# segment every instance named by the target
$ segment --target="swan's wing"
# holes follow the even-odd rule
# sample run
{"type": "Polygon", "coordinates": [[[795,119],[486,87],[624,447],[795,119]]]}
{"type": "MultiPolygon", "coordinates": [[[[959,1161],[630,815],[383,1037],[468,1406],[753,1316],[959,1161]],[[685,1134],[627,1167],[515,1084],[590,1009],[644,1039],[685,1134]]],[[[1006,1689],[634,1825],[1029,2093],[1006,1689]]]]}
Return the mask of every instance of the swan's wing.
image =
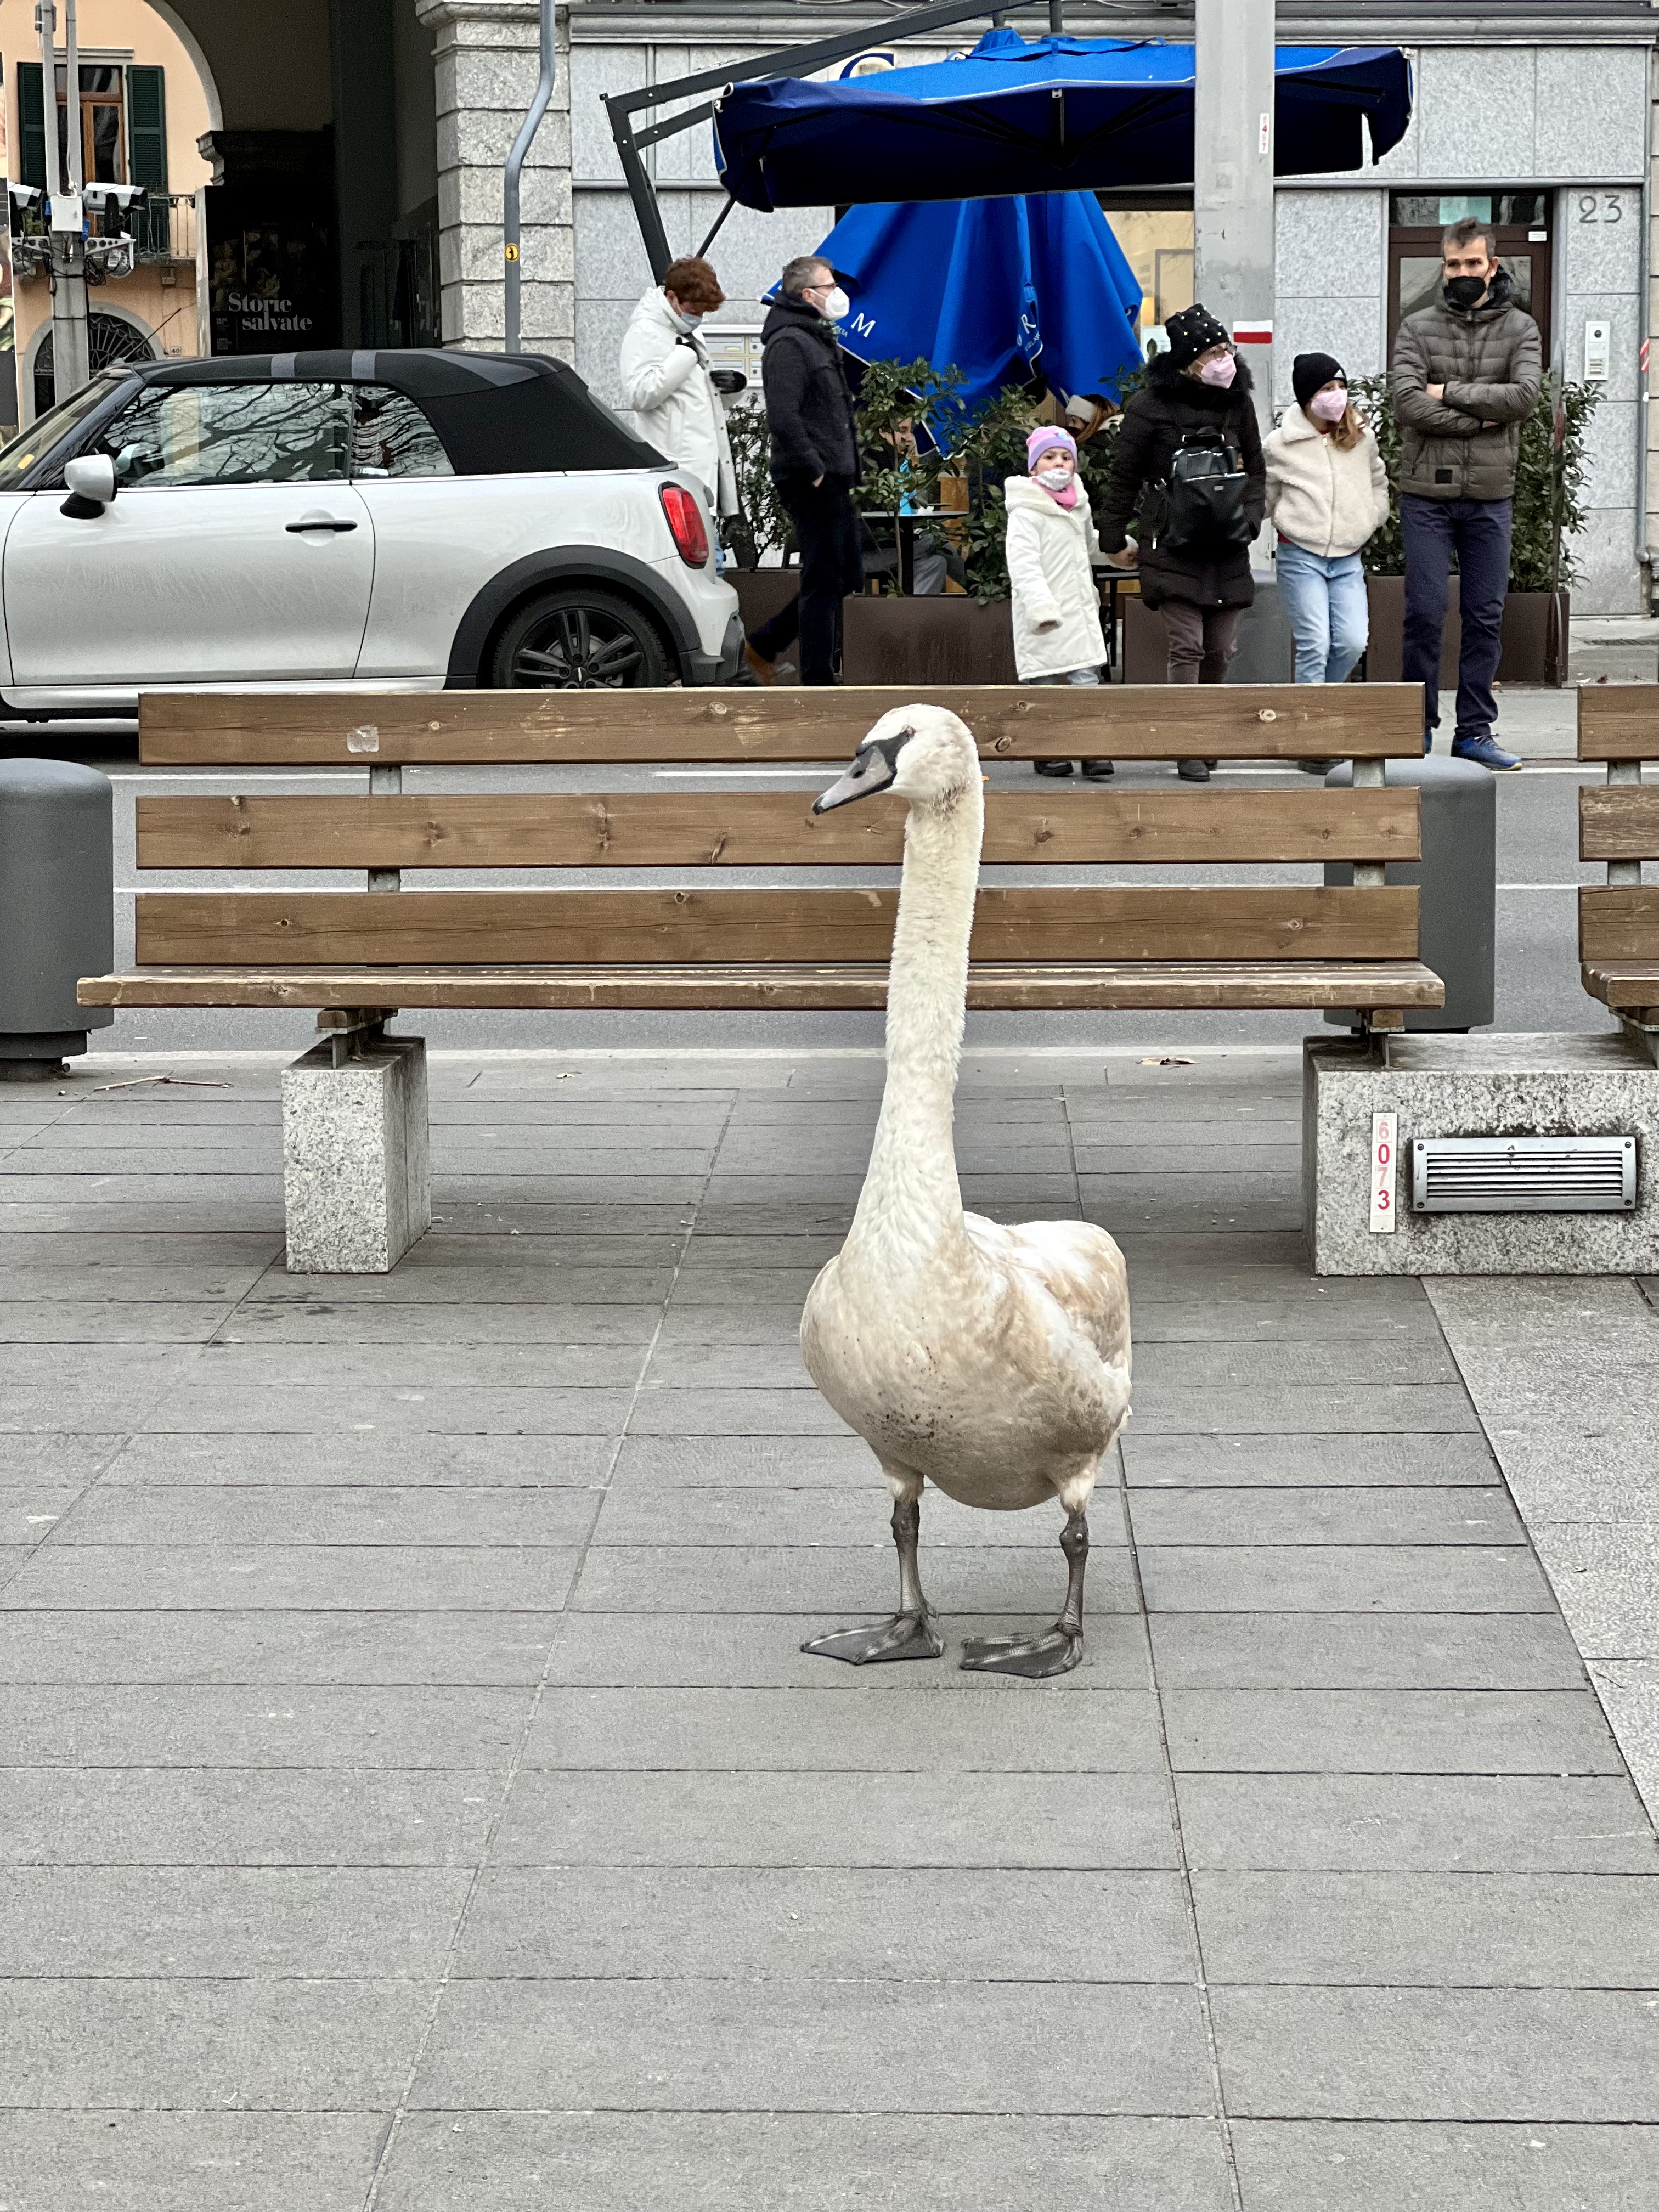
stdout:
{"type": "Polygon", "coordinates": [[[1128,1370],[1130,1332],[1127,1271],[1121,1253],[1109,1232],[1094,1224],[1072,1221],[1045,1221],[1014,1225],[1000,1224],[968,1214],[964,1224],[974,1243],[993,1263],[1035,1279],[1055,1302],[1072,1325],[1106,1364],[1128,1370]]]}

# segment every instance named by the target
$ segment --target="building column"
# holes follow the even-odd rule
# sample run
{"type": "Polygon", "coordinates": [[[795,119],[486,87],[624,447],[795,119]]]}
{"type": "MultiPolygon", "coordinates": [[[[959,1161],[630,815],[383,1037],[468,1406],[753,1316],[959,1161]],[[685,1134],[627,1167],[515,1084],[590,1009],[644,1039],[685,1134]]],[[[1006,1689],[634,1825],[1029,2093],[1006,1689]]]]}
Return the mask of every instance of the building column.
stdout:
{"type": "MultiPolygon", "coordinates": [[[[440,277],[445,344],[499,350],[505,340],[502,166],[534,94],[538,70],[537,0],[416,0],[418,20],[435,34],[440,277]]],[[[552,98],[522,172],[521,336],[525,349],[574,360],[574,301],[569,112],[568,10],[558,9],[556,76],[552,98]]]]}

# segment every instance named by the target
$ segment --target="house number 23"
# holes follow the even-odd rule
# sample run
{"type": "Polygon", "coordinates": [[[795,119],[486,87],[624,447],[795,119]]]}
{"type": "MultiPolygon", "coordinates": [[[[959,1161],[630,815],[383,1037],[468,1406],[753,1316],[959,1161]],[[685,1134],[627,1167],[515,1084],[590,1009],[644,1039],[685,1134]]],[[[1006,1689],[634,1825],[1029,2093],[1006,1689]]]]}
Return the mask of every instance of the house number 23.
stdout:
{"type": "Polygon", "coordinates": [[[1616,193],[1601,194],[1586,193],[1579,196],[1578,204],[1580,224],[1611,224],[1621,222],[1624,216],[1622,197],[1616,193]]]}

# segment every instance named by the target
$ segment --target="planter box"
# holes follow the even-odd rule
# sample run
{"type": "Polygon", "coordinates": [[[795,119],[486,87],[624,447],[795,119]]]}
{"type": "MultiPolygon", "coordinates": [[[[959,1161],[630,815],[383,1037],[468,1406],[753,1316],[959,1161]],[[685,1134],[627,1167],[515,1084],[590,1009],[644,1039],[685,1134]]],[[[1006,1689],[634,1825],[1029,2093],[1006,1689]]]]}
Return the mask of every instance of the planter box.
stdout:
{"type": "MultiPolygon", "coordinates": [[[[1505,602],[1498,682],[1564,686],[1567,680],[1566,653],[1551,653],[1549,592],[1511,592],[1505,602]]],[[[1403,576],[1371,576],[1367,579],[1370,638],[1364,667],[1368,681],[1396,682],[1401,679],[1405,586],[1403,576]]],[[[1461,642],[1460,578],[1449,579],[1447,616],[1443,637],[1440,679],[1442,690],[1455,691],[1461,642]]],[[[1571,595],[1565,589],[1559,593],[1559,635],[1564,643],[1567,637],[1571,595]]]]}
{"type": "Polygon", "coordinates": [[[982,605],[968,597],[880,598],[849,595],[843,605],[843,681],[849,684],[895,685],[1012,684],[1018,681],[1012,647],[1011,610],[1006,601],[982,605]]]}

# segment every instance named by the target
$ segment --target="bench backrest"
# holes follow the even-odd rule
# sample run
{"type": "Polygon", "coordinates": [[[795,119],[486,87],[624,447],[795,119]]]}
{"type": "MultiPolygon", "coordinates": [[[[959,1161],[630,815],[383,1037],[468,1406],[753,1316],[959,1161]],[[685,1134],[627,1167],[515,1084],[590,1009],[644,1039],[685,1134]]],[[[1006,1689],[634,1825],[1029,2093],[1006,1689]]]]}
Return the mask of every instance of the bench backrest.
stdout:
{"type": "Polygon", "coordinates": [[[1579,888],[1579,958],[1585,963],[1659,960],[1659,886],[1643,886],[1642,861],[1659,857],[1659,786],[1643,785],[1642,762],[1659,759],[1659,684],[1582,688],[1578,694],[1578,758],[1607,764],[1607,783],[1581,787],[1579,796],[1580,858],[1607,864],[1606,885],[1579,888]]]}
{"type": "MultiPolygon", "coordinates": [[[[141,759],[149,766],[357,766],[369,771],[365,793],[141,797],[137,806],[140,868],[369,871],[368,890],[141,892],[136,952],[143,966],[881,961],[887,957],[897,892],[892,887],[719,887],[732,868],[890,866],[902,856],[903,803],[881,798],[823,818],[810,813],[813,790],[441,793],[400,790],[404,765],[824,763],[827,781],[881,714],[915,697],[913,690],[806,690],[401,694],[146,694],[141,711],[141,759]],[[670,869],[690,882],[625,888],[404,890],[402,872],[433,869],[670,869]]],[[[988,793],[985,859],[988,867],[1353,862],[1352,886],[1011,884],[982,888],[973,949],[979,961],[1413,959],[1417,953],[1417,890],[1383,884],[1383,864],[1419,856],[1417,790],[1382,787],[1383,761],[1420,755],[1420,694],[1415,686],[929,689],[973,729],[983,758],[1352,758],[1356,788],[1118,790],[1091,785],[988,793]]]]}

